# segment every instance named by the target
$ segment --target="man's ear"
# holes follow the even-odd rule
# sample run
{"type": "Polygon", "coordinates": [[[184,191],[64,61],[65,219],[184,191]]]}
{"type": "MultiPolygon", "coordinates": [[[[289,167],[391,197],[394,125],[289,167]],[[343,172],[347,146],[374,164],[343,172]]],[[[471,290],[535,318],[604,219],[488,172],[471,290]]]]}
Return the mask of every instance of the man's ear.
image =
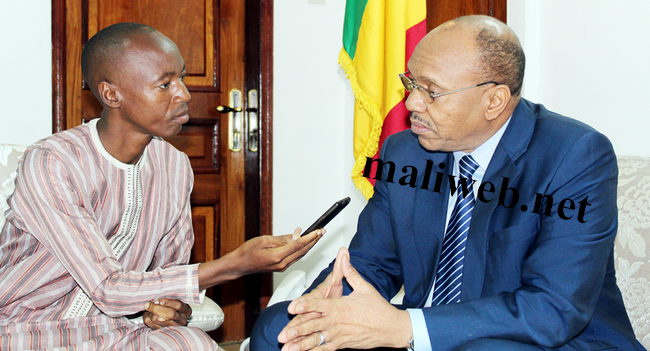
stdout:
{"type": "Polygon", "coordinates": [[[104,105],[110,108],[118,108],[121,104],[120,94],[119,93],[114,85],[110,83],[105,81],[101,81],[98,85],[98,95],[100,99],[104,105]]]}
{"type": "Polygon", "coordinates": [[[490,121],[496,119],[506,108],[511,99],[511,93],[509,87],[506,85],[501,84],[496,86],[490,98],[488,107],[486,111],[486,119],[490,121]]]}

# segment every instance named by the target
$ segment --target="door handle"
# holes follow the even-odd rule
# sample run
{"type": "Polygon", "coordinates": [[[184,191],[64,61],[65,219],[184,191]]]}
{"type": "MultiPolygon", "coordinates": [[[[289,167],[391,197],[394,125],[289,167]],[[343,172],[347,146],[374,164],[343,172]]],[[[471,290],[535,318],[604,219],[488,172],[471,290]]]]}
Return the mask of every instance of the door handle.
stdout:
{"type": "Polygon", "coordinates": [[[224,113],[237,112],[241,112],[243,108],[239,107],[233,108],[229,106],[219,106],[215,109],[219,112],[224,113]]]}
{"type": "Polygon", "coordinates": [[[242,143],[242,108],[243,104],[241,91],[237,89],[232,89],[229,94],[229,106],[219,106],[215,109],[221,113],[228,113],[229,115],[228,129],[229,135],[229,148],[233,151],[240,151],[242,143]]]}
{"type": "Polygon", "coordinates": [[[251,152],[257,152],[259,143],[259,130],[258,107],[258,95],[256,89],[251,89],[248,93],[248,104],[249,108],[247,109],[248,119],[247,128],[248,126],[248,147],[251,152]]]}

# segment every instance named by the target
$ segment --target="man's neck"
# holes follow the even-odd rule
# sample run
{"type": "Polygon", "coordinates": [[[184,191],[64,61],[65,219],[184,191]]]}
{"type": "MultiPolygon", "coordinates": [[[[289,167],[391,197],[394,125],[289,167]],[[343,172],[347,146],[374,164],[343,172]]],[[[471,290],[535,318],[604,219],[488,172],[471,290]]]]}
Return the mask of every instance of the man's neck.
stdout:
{"type": "Polygon", "coordinates": [[[97,130],[101,143],[109,154],[121,162],[128,164],[136,164],[141,157],[146,147],[153,137],[142,134],[135,135],[131,132],[125,131],[120,128],[118,124],[112,123],[112,119],[108,117],[104,111],[101,118],[97,123],[97,130]]]}

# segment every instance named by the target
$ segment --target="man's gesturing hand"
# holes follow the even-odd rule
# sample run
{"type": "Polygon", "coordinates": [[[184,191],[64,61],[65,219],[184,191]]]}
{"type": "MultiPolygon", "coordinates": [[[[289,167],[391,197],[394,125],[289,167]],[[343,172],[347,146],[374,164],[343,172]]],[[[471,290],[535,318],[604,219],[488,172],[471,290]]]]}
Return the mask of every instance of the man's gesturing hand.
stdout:
{"type": "MultiPolygon", "coordinates": [[[[346,249],[341,249],[335,263],[334,275],[338,263],[342,274],[354,290],[350,296],[330,298],[317,298],[310,293],[293,301],[289,307],[289,312],[297,315],[283,330],[278,337],[278,341],[285,344],[282,351],[316,350],[320,351],[346,348],[365,349],[380,347],[407,347],[412,333],[408,312],[399,310],[390,304],[367,282],[360,275],[351,265],[349,261],[349,254],[346,249]],[[319,332],[324,336],[325,344],[318,346],[321,339],[319,332]]],[[[326,282],[317,288],[321,288],[326,282]]]]}
{"type": "Polygon", "coordinates": [[[283,271],[302,257],[315,245],[325,232],[325,229],[316,230],[304,236],[299,235],[302,229],[298,228],[291,234],[276,236],[264,235],[250,239],[233,251],[218,259],[199,264],[199,289],[206,289],[224,282],[236,279],[248,274],[278,271],[283,271]]]}
{"type": "Polygon", "coordinates": [[[321,284],[311,291],[310,293],[306,294],[300,298],[301,300],[327,298],[334,298],[341,297],[343,292],[343,286],[342,282],[343,278],[343,272],[341,268],[343,254],[344,255],[348,253],[347,249],[341,248],[339,251],[332,271],[321,284]]]}
{"type": "Polygon", "coordinates": [[[190,306],[178,300],[166,299],[162,299],[155,302],[145,304],[145,311],[143,315],[144,324],[155,330],[165,327],[174,326],[183,326],[187,325],[187,320],[193,312],[190,306]]]}
{"type": "Polygon", "coordinates": [[[300,235],[301,229],[297,228],[292,234],[277,236],[271,236],[267,235],[256,237],[247,241],[231,253],[238,258],[236,258],[243,275],[255,273],[279,271],[283,271],[306,254],[318,241],[325,232],[325,229],[316,230],[302,237],[300,235]]]}

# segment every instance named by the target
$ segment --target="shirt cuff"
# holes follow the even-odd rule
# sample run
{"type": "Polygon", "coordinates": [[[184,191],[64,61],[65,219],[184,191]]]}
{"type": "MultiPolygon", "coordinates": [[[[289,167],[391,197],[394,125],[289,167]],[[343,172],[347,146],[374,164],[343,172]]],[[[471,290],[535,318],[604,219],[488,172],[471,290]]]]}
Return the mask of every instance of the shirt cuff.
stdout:
{"type": "Polygon", "coordinates": [[[410,317],[413,332],[414,344],[415,348],[414,351],[432,351],[432,346],[430,340],[423,313],[421,309],[406,309],[410,317]]]}
{"type": "Polygon", "coordinates": [[[205,290],[199,290],[198,273],[198,268],[199,264],[195,264],[193,265],[187,265],[187,277],[186,288],[187,298],[188,304],[193,305],[198,305],[202,304],[205,296],[205,290]]]}
{"type": "Polygon", "coordinates": [[[202,305],[205,299],[206,290],[201,290],[199,296],[199,304],[202,305]]]}

